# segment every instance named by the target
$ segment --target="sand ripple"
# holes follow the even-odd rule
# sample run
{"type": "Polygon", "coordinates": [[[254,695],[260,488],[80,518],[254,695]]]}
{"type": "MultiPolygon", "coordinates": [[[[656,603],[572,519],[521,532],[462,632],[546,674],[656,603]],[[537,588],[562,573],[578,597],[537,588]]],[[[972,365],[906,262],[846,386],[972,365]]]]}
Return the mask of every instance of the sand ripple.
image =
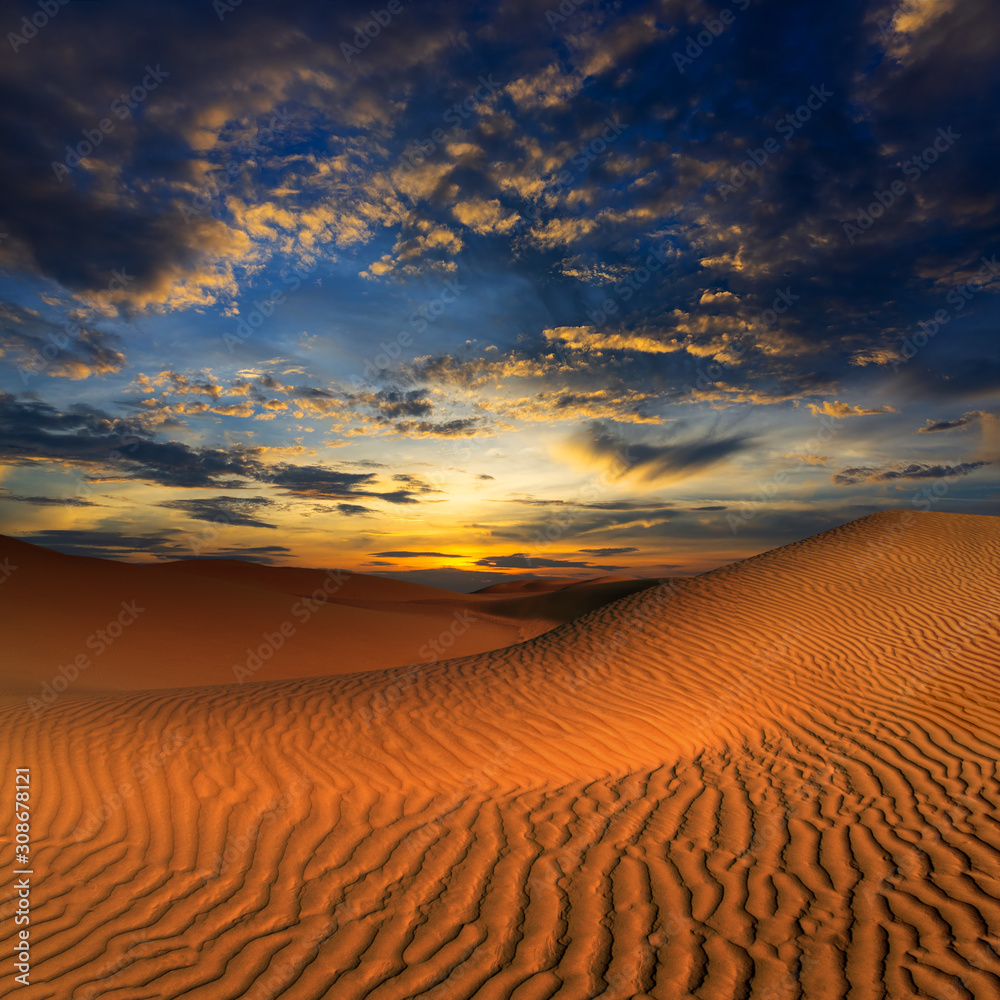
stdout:
{"type": "MultiPolygon", "coordinates": [[[[3,705],[2,773],[31,765],[34,786],[33,984],[20,995],[34,998],[315,998],[531,1000],[584,998],[825,999],[1000,997],[1000,622],[998,618],[1000,518],[889,512],[692,580],[632,595],[530,641],[498,651],[411,669],[252,685],[63,698],[36,719],[14,698],[3,705]]],[[[1,927],[11,928],[10,837],[5,837],[1,927]]],[[[5,972],[0,998],[18,988],[5,972]]]]}

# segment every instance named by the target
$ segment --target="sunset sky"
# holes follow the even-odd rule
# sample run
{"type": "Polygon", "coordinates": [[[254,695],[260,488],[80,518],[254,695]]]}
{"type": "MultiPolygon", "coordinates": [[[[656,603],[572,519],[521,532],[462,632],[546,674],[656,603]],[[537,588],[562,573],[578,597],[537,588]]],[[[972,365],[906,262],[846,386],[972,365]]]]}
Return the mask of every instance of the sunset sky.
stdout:
{"type": "Polygon", "coordinates": [[[468,590],[508,576],[696,573],[885,508],[997,513],[1000,296],[996,27],[981,2],[662,2],[331,3],[213,0],[149,4],[52,0],[0,5],[0,531],[64,551],[146,561],[214,555],[392,573],[468,590]]]}

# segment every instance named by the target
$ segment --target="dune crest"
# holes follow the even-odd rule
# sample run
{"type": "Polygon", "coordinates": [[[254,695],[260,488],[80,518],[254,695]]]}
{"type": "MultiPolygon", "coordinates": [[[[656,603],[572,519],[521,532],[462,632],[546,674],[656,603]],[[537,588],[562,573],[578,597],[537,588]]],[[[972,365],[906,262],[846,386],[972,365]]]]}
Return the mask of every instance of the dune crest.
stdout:
{"type": "MultiPolygon", "coordinates": [[[[531,639],[493,651],[409,668],[253,684],[66,696],[33,717],[22,696],[3,699],[0,753],[8,769],[29,762],[37,782],[34,980],[31,996],[206,998],[476,998],[480,1000],[679,998],[982,998],[1000,995],[1000,618],[1000,518],[888,511],[687,581],[633,593],[531,639]]],[[[5,976],[0,997],[14,994],[5,976]]]]}

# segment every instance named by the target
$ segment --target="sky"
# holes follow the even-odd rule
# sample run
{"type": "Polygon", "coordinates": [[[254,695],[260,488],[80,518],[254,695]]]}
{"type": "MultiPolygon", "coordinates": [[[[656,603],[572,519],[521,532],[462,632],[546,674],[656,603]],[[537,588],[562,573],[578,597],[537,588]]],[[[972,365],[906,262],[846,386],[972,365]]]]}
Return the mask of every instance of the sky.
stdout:
{"type": "Polygon", "coordinates": [[[0,2],[0,532],[66,552],[137,561],[224,557],[392,574],[467,591],[509,577],[673,576],[701,572],[887,508],[997,514],[1000,248],[997,124],[1000,25],[989,0],[628,2],[502,0],[491,4],[202,0],[159,3],[0,2]]]}

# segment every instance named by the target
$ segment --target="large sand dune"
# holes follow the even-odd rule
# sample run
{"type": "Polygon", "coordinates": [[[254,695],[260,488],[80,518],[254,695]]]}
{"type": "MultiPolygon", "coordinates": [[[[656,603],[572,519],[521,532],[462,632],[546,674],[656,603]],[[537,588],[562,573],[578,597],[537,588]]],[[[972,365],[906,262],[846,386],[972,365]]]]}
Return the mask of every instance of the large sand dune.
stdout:
{"type": "MultiPolygon", "coordinates": [[[[3,703],[2,773],[30,765],[33,785],[32,983],[16,987],[5,943],[0,997],[49,998],[373,998],[511,998],[752,998],[994,998],[1000,996],[1000,586],[1000,518],[890,511],[687,581],[630,595],[526,641],[459,659],[369,673],[185,689],[63,695],[35,716],[22,694],[3,703]]],[[[10,932],[13,898],[9,836],[3,852],[1,934],[10,932]]],[[[198,656],[181,631],[170,651],[178,663],[198,656]]],[[[57,621],[71,595],[63,591],[48,613],[57,621]]],[[[171,676],[157,669],[148,686],[164,688],[171,676]]]]}

